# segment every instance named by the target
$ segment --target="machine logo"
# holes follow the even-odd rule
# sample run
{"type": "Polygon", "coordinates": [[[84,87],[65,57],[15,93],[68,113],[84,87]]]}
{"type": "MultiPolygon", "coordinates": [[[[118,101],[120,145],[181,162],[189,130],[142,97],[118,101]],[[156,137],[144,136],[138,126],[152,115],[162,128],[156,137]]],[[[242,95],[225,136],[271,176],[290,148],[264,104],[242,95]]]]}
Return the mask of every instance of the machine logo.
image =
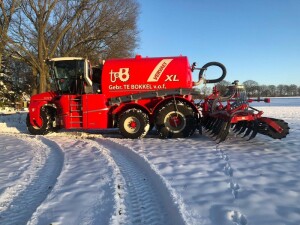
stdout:
{"type": "Polygon", "coordinates": [[[174,75],[166,75],[167,77],[165,80],[165,82],[168,81],[174,82],[178,82],[179,81],[176,74],[174,75]]]}
{"type": "Polygon", "coordinates": [[[111,82],[116,82],[117,80],[118,79],[123,82],[124,82],[128,81],[130,77],[129,72],[129,68],[120,68],[118,72],[114,72],[112,69],[110,72],[110,78],[111,82]]]}
{"type": "Polygon", "coordinates": [[[150,75],[147,81],[150,82],[157,82],[164,71],[169,64],[173,59],[164,59],[160,61],[154,69],[150,75]]]}

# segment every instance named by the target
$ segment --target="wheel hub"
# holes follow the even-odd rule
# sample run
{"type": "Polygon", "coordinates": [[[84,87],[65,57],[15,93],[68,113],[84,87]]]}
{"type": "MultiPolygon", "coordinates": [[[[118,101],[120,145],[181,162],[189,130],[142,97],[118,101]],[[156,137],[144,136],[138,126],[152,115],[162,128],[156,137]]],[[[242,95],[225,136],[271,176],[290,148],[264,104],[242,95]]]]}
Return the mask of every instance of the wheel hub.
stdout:
{"type": "Polygon", "coordinates": [[[169,122],[171,126],[176,127],[180,126],[181,122],[181,118],[175,115],[176,116],[172,116],[169,121],[169,122]]]}
{"type": "Polygon", "coordinates": [[[165,127],[170,131],[174,133],[178,133],[182,131],[186,126],[186,120],[184,115],[180,112],[176,111],[172,111],[167,114],[164,121],[165,127]]]}
{"type": "Polygon", "coordinates": [[[141,127],[140,121],[135,117],[133,116],[129,117],[124,121],[124,128],[126,131],[127,132],[132,134],[138,132],[141,127]]]}
{"type": "Polygon", "coordinates": [[[129,127],[133,129],[135,129],[137,127],[137,123],[135,121],[131,121],[129,124],[129,127]]]}

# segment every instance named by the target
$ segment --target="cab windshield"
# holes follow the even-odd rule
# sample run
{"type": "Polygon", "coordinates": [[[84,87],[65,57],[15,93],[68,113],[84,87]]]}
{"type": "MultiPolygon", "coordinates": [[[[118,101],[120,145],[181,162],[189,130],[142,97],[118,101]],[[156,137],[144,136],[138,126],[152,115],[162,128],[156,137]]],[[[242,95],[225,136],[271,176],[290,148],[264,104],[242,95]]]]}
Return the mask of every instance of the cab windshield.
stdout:
{"type": "Polygon", "coordinates": [[[82,93],[83,91],[83,86],[84,64],[84,60],[64,60],[60,61],[55,61],[51,62],[51,72],[54,83],[57,90],[58,91],[65,94],[71,94],[82,93]]]}

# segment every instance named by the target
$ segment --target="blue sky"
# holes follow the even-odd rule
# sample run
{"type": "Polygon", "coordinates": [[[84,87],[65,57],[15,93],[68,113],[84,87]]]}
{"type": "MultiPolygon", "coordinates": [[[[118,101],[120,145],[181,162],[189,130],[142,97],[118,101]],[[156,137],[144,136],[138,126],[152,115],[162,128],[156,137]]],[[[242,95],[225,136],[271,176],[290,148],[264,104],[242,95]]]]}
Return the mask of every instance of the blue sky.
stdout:
{"type": "Polygon", "coordinates": [[[140,43],[136,53],[148,57],[187,55],[190,63],[196,62],[199,67],[210,61],[217,61],[223,63],[227,69],[227,76],[224,80],[231,81],[238,80],[242,82],[249,80],[257,81],[261,85],[295,84],[300,86],[300,0],[138,0],[141,9],[139,17],[140,43]]]}

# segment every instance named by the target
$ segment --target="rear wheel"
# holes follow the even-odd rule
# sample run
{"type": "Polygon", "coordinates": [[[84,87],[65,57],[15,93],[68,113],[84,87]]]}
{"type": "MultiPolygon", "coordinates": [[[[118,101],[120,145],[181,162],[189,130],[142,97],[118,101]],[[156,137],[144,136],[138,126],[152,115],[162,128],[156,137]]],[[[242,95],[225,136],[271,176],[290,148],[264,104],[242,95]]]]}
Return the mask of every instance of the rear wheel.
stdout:
{"type": "Polygon", "coordinates": [[[148,115],[142,111],[138,109],[129,109],[121,114],[119,120],[119,129],[121,134],[126,138],[132,138],[130,139],[140,138],[144,137],[148,132],[150,127],[148,115]]]}
{"type": "Polygon", "coordinates": [[[42,109],[40,113],[40,117],[42,121],[42,126],[40,127],[33,125],[30,122],[30,117],[28,112],[27,116],[26,121],[27,128],[30,134],[37,135],[43,135],[49,133],[49,132],[51,129],[50,121],[51,119],[50,114],[49,114],[47,109],[42,109]]]}
{"type": "Polygon", "coordinates": [[[182,102],[176,102],[176,104],[170,102],[160,109],[157,114],[155,123],[157,130],[159,134],[162,138],[179,138],[191,136],[194,132],[197,126],[197,120],[194,112],[192,108],[186,104],[182,102]]]}

